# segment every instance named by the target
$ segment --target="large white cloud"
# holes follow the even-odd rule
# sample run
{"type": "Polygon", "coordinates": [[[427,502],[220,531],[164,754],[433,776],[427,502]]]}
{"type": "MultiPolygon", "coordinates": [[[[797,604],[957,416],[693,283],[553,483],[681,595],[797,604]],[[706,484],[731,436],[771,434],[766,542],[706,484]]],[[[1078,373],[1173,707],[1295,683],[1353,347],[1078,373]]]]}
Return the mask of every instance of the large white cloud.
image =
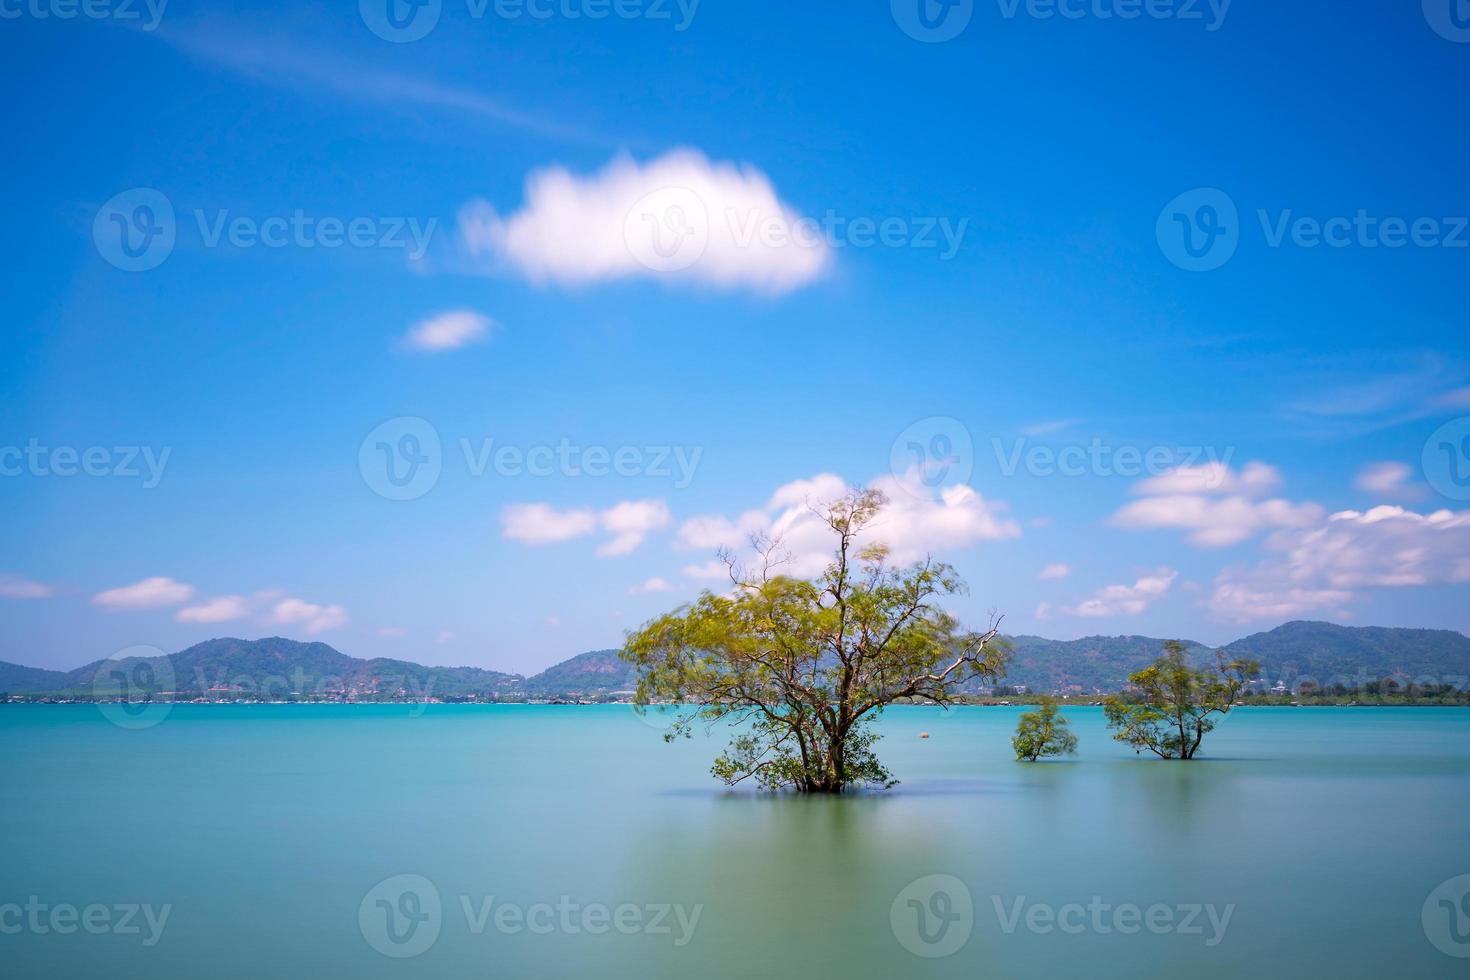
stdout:
{"type": "MultiPolygon", "coordinates": [[[[969,486],[950,486],[935,496],[916,483],[888,476],[875,479],[867,485],[884,493],[890,501],[859,542],[886,544],[895,562],[917,561],[932,553],[940,557],[983,541],[1018,537],[1021,532],[1016,522],[1005,516],[1006,504],[987,500],[969,486]]],[[[850,488],[841,478],[829,473],[779,486],[763,508],[749,510],[737,516],[703,515],[687,519],[680,527],[675,546],[687,549],[710,550],[723,547],[737,556],[746,555],[752,533],[779,539],[780,549],[790,559],[779,572],[804,577],[820,574],[832,557],[833,535],[820,513],[821,505],[839,497],[850,488]]],[[[724,572],[715,563],[686,566],[685,573],[698,578],[717,578],[724,572]]]]}
{"type": "Polygon", "coordinates": [[[1113,513],[1108,522],[1114,526],[1133,529],[1175,529],[1188,531],[1187,539],[1197,547],[1214,548],[1234,545],[1266,531],[1281,528],[1308,527],[1320,521],[1325,511],[1314,503],[1294,503],[1280,498],[1258,499],[1280,481],[1278,471],[1264,463],[1252,462],[1238,472],[1221,463],[1179,468],[1139,482],[1132,491],[1143,496],[1113,513]]]}
{"type": "Polygon", "coordinates": [[[1276,532],[1266,541],[1267,558],[1254,566],[1227,569],[1218,576],[1209,604],[1212,612],[1224,618],[1242,621],[1269,619],[1318,611],[1339,612],[1364,589],[1427,586],[1470,582],[1470,511],[1439,510],[1425,515],[1387,504],[1364,512],[1349,510],[1336,513],[1314,527],[1276,532]]]}
{"type": "Polygon", "coordinates": [[[503,536],[534,546],[553,544],[592,534],[601,529],[612,536],[597,548],[597,554],[604,557],[614,557],[628,554],[637,549],[650,533],[668,527],[674,520],[666,502],[660,498],[620,502],[600,512],[589,508],[560,509],[544,502],[519,504],[506,507],[502,515],[503,536]]]}
{"type": "Polygon", "coordinates": [[[816,280],[828,267],[832,254],[825,241],[812,233],[815,226],[779,198],[768,176],[750,165],[712,161],[697,150],[681,147],[642,164],[627,156],[616,157],[597,172],[583,177],[557,165],[534,172],[527,178],[523,208],[505,217],[481,199],[464,206],[459,215],[460,242],[472,256],[493,259],[535,282],[573,286],[639,277],[659,277],[726,289],[746,288],[765,293],[782,294],[816,280]]]}

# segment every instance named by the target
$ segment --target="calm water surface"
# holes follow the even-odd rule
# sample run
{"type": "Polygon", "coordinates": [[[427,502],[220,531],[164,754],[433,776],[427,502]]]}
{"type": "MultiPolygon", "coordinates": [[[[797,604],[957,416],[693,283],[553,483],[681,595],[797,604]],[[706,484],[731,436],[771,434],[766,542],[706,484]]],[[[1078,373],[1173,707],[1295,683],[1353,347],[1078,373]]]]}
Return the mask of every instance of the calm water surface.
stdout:
{"type": "Polygon", "coordinates": [[[1108,738],[1099,708],[1069,709],[1081,745],[1075,760],[1023,766],[1010,760],[1008,740],[1020,709],[893,709],[884,720],[880,755],[903,781],[891,793],[821,801],[725,791],[706,771],[724,738],[664,744],[654,726],[623,707],[180,706],[154,728],[119,729],[90,706],[0,706],[0,975],[19,978],[504,977],[1140,977],[1466,977],[1470,952],[1470,908],[1425,901],[1441,882],[1470,872],[1470,712],[1451,709],[1245,709],[1231,716],[1206,744],[1209,757],[1188,765],[1140,758],[1108,738]],[[52,909],[103,904],[116,924],[123,904],[168,911],[160,930],[136,913],[137,933],[52,929],[52,909]],[[38,927],[6,903],[44,905],[38,927]]]}

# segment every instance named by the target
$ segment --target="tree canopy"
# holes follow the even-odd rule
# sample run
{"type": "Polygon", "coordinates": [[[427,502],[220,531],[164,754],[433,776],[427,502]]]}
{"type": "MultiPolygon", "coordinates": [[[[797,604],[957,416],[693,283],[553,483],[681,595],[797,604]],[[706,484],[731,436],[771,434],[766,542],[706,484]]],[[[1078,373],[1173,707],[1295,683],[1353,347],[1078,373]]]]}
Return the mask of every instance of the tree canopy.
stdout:
{"type": "Polygon", "coordinates": [[[1137,752],[1148,750],[1161,758],[1188,760],[1195,756],[1205,735],[1215,727],[1216,717],[1228,714],[1245,684],[1260,674],[1259,663],[1243,659],[1227,660],[1224,652],[1218,652],[1213,667],[1194,668],[1188,662],[1184,645],[1177,641],[1167,641],[1164,654],[1154,664],[1129,676],[1129,681],[1136,694],[1108,697],[1104,702],[1108,726],[1118,729],[1114,738],[1134,747],[1137,752]]]}
{"type": "Polygon", "coordinates": [[[1071,732],[1068,720],[1060,715],[1056,698],[1043,698],[1037,711],[1023,713],[1019,719],[1016,733],[1011,742],[1018,760],[1033,762],[1044,756],[1070,755],[1076,752],[1077,736],[1071,732]]]}
{"type": "Polygon", "coordinates": [[[892,786],[896,781],[872,751],[877,737],[869,725],[893,701],[912,697],[947,705],[957,684],[975,677],[997,677],[1009,652],[994,618],[984,632],[967,632],[937,602],[966,589],[953,567],[930,559],[907,565],[894,564],[883,544],[857,541],[874,529],[887,500],[879,491],[859,490],[816,509],[834,536],[834,556],[821,576],[812,581],[779,573],[789,559],[779,540],[756,537],[754,572],[724,553],[733,588],[723,595],[707,591],[690,604],[653,620],[628,636],[623,655],[639,670],[636,702],[675,701],[687,704],[665,738],[687,735],[696,722],[733,724],[732,741],[711,770],[729,786],[750,779],[768,789],[791,788],[804,792],[836,793],[855,785],[892,786]]]}

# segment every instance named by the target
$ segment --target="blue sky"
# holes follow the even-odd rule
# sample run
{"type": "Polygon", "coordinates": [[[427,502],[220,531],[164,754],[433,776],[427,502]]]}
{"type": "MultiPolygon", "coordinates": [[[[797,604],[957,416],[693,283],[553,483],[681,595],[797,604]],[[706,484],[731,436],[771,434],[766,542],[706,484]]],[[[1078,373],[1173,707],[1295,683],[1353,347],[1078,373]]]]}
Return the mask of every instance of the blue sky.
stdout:
{"type": "Polygon", "coordinates": [[[431,1],[418,40],[396,40],[371,0],[359,5],[168,3],[155,23],[144,5],[63,20],[56,0],[7,5],[0,32],[10,83],[3,191],[13,233],[0,240],[8,275],[0,358],[5,410],[0,422],[0,660],[69,668],[139,643],[170,651],[211,636],[281,634],[328,641],[348,653],[528,671],[620,639],[624,630],[718,582],[699,577],[717,545],[772,526],[788,528],[796,568],[815,553],[803,501],[876,480],[898,499],[886,533],[899,556],[929,552],[955,563],[972,587],[956,611],[1051,637],[1144,632],[1220,642],[1297,617],[1367,624],[1470,628],[1470,441],[1470,368],[1464,295],[1470,238],[1464,110],[1470,43],[1433,4],[1161,4],[1126,20],[1127,1],[1048,6],[1000,2],[927,8],[941,41],[898,0],[854,5],[624,2],[625,18],[570,0],[535,8],[431,1]]]}

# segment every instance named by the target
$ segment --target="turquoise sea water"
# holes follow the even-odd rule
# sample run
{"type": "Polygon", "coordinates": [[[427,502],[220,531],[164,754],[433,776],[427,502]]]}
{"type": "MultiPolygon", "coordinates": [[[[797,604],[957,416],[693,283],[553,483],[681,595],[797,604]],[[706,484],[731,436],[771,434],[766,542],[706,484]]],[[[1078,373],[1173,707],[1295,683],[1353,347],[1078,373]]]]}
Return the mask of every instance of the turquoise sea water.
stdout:
{"type": "Polygon", "coordinates": [[[1081,750],[1073,760],[1026,765],[1011,761],[1008,742],[1020,708],[892,709],[884,720],[880,755],[903,782],[889,793],[816,800],[725,791],[706,771],[723,738],[667,744],[627,707],[179,706],[154,727],[126,731],[91,707],[10,705],[0,707],[0,971],[15,978],[383,977],[854,977],[1239,976],[1456,977],[1470,973],[1469,890],[1470,860],[1470,712],[1450,709],[1241,709],[1206,742],[1207,757],[1188,765],[1140,758],[1108,738],[1099,708],[1069,709],[1081,750]]]}

